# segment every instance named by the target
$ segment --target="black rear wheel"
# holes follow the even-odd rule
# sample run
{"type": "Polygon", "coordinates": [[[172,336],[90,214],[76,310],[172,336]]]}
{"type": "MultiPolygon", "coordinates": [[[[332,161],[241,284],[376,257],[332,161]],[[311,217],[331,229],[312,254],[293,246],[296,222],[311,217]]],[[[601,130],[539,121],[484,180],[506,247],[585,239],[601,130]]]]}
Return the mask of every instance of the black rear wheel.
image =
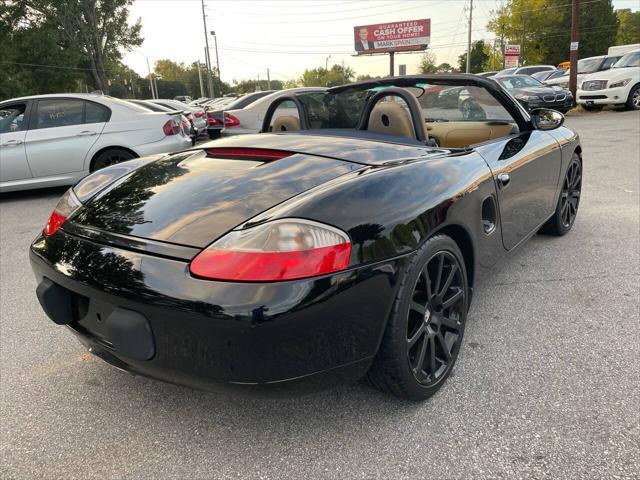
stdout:
{"type": "Polygon", "coordinates": [[[392,316],[388,323],[380,349],[368,374],[368,378],[372,384],[399,397],[414,400],[423,400],[431,396],[441,387],[455,363],[462,341],[468,305],[468,287],[463,257],[457,245],[451,238],[444,235],[436,235],[427,241],[416,253],[402,281],[392,316]]]}
{"type": "Polygon", "coordinates": [[[626,107],[631,110],[640,110],[640,84],[633,86],[630,92],[627,100],[626,107]]]}
{"type": "Polygon", "coordinates": [[[93,161],[91,167],[92,172],[118,163],[136,158],[136,156],[130,152],[124,149],[114,148],[115,149],[110,149],[100,153],[93,161]]]}
{"type": "Polygon", "coordinates": [[[582,166],[580,158],[575,152],[567,169],[563,183],[561,192],[554,215],[548,220],[542,228],[541,232],[553,235],[564,235],[571,229],[575,221],[580,201],[582,178],[582,166]]]}

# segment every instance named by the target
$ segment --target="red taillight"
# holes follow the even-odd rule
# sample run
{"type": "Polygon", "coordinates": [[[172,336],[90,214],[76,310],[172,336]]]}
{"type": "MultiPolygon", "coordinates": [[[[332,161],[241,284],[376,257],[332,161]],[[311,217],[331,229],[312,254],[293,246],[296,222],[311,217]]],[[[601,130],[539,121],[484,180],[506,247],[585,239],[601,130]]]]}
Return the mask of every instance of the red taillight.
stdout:
{"type": "Polygon", "coordinates": [[[207,113],[207,120],[209,125],[215,126],[222,125],[222,122],[216,118],[214,116],[212,113],[207,113]]]}
{"type": "Polygon", "coordinates": [[[49,236],[53,235],[72,214],[82,205],[71,188],[60,198],[60,199],[51,214],[43,230],[44,235],[49,236]]]}
{"type": "Polygon", "coordinates": [[[43,232],[46,236],[50,236],[54,234],[61,226],[67,219],[67,217],[54,210],[51,214],[48,221],[45,226],[43,232]]]}
{"type": "Polygon", "coordinates": [[[180,132],[180,123],[172,119],[166,122],[163,126],[163,131],[166,136],[169,136],[177,134],[180,132]]]}
{"type": "Polygon", "coordinates": [[[285,151],[256,148],[211,148],[206,150],[207,155],[209,156],[221,158],[227,158],[268,161],[277,160],[293,155],[293,153],[285,151]]]}
{"type": "Polygon", "coordinates": [[[193,275],[209,279],[233,281],[259,281],[264,282],[289,280],[312,277],[336,272],[348,268],[351,248],[351,242],[345,233],[332,227],[307,220],[295,219],[284,219],[270,222],[244,230],[232,231],[196,256],[191,263],[190,270],[193,275]]]}
{"type": "Polygon", "coordinates": [[[198,111],[194,113],[194,116],[197,118],[201,118],[203,116],[203,112],[198,111]]]}
{"type": "Polygon", "coordinates": [[[209,249],[205,250],[195,258],[191,265],[191,272],[197,276],[224,280],[247,281],[278,281],[296,279],[316,276],[343,270],[348,266],[351,244],[343,244],[333,246],[301,251],[279,252],[250,252],[209,249]]]}
{"type": "Polygon", "coordinates": [[[234,116],[230,114],[225,112],[224,115],[224,126],[228,128],[228,127],[232,127],[240,125],[240,121],[234,116]]]}

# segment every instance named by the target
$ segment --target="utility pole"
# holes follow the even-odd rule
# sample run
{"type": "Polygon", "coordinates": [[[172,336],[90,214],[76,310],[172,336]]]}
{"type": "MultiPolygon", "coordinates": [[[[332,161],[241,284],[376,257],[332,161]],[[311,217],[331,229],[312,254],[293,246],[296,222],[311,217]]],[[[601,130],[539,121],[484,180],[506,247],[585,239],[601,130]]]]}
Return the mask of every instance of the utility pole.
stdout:
{"type": "Polygon", "coordinates": [[[206,68],[205,76],[207,83],[206,82],[209,97],[213,98],[214,96],[213,91],[211,87],[211,67],[209,63],[208,55],[208,51],[207,47],[204,48],[205,62],[205,70],[206,68]]]}
{"type": "Polygon", "coordinates": [[[574,100],[574,105],[575,103],[577,86],[578,60],[579,54],[578,50],[579,44],[579,16],[580,4],[579,0],[572,0],[572,15],[571,34],[570,57],[570,79],[569,84],[574,100]]]}
{"type": "Polygon", "coordinates": [[[390,76],[393,77],[394,75],[395,70],[394,65],[394,51],[390,51],[389,53],[390,65],[390,76]]]}
{"type": "Polygon", "coordinates": [[[209,53],[208,32],[206,22],[206,16],[205,9],[204,0],[201,0],[203,21],[205,40],[206,47],[205,48],[207,62],[208,72],[208,76],[207,74],[209,92],[211,97],[215,97],[215,93],[213,88],[212,75],[211,62],[210,58],[209,53]]]}
{"type": "Polygon", "coordinates": [[[505,69],[505,57],[504,30],[504,24],[505,23],[501,22],[501,42],[500,46],[502,55],[502,69],[505,69]]]}
{"type": "Polygon", "coordinates": [[[469,16],[468,29],[468,43],[467,48],[466,69],[466,73],[470,73],[470,62],[471,46],[472,24],[473,2],[473,0],[470,0],[469,16]]]}
{"type": "Polygon", "coordinates": [[[205,97],[204,93],[203,78],[202,79],[201,64],[199,60],[198,61],[198,65],[199,83],[200,87],[201,97],[205,97]]]}
{"type": "Polygon", "coordinates": [[[330,55],[325,58],[325,69],[327,72],[328,68],[328,62],[331,57],[331,55],[330,55]]]}
{"type": "Polygon", "coordinates": [[[270,75],[269,68],[267,68],[267,89],[270,90],[271,90],[271,86],[270,75]]]}
{"type": "Polygon", "coordinates": [[[156,97],[155,93],[154,92],[153,83],[150,66],[149,61],[147,56],[145,56],[146,61],[147,63],[148,71],[150,86],[150,90],[152,98],[155,99],[156,97]]]}
{"type": "Polygon", "coordinates": [[[217,37],[215,33],[215,31],[210,31],[211,35],[213,35],[214,41],[215,50],[216,58],[216,62],[217,74],[219,93],[221,97],[222,95],[222,83],[220,73],[219,59],[217,43],[217,37]]]}

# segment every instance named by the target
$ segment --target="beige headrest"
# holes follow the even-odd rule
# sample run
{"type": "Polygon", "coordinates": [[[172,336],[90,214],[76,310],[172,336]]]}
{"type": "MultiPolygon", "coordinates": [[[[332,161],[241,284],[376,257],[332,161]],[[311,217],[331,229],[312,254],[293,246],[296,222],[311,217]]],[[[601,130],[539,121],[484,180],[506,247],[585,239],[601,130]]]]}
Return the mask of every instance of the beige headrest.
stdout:
{"type": "MultiPolygon", "coordinates": [[[[409,111],[399,103],[386,100],[394,97],[387,97],[380,100],[373,109],[369,118],[367,129],[370,131],[409,138],[416,139],[415,132],[409,111]]],[[[409,101],[421,112],[422,110],[417,98],[413,94],[409,94],[409,101]]],[[[429,139],[425,123],[422,127],[424,130],[425,140],[429,139]]]]}
{"type": "Polygon", "coordinates": [[[272,132],[289,131],[296,131],[300,130],[300,122],[298,118],[293,116],[279,116],[274,120],[272,128],[272,132]]]}

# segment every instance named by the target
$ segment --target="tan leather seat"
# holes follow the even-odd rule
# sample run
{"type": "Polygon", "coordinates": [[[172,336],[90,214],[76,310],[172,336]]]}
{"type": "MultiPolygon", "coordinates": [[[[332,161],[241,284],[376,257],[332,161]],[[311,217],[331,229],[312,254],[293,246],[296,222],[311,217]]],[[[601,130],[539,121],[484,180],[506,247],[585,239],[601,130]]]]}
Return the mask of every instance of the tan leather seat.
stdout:
{"type": "MultiPolygon", "coordinates": [[[[413,124],[409,111],[399,103],[385,100],[392,97],[387,97],[380,100],[372,110],[368,121],[367,130],[390,135],[400,136],[413,139],[417,139],[413,124]]],[[[423,111],[416,97],[409,91],[409,100],[419,112],[423,111]]],[[[429,138],[426,126],[423,121],[422,127],[424,132],[425,142],[429,138]]]]}
{"type": "Polygon", "coordinates": [[[440,147],[449,148],[461,148],[499,138],[508,136],[512,133],[513,125],[509,124],[494,124],[482,121],[475,122],[469,121],[454,121],[452,122],[435,122],[429,125],[431,136],[436,139],[440,147]]]}
{"type": "Polygon", "coordinates": [[[293,116],[279,116],[274,120],[272,128],[272,132],[289,131],[296,131],[300,130],[300,122],[298,118],[293,116]]]}

